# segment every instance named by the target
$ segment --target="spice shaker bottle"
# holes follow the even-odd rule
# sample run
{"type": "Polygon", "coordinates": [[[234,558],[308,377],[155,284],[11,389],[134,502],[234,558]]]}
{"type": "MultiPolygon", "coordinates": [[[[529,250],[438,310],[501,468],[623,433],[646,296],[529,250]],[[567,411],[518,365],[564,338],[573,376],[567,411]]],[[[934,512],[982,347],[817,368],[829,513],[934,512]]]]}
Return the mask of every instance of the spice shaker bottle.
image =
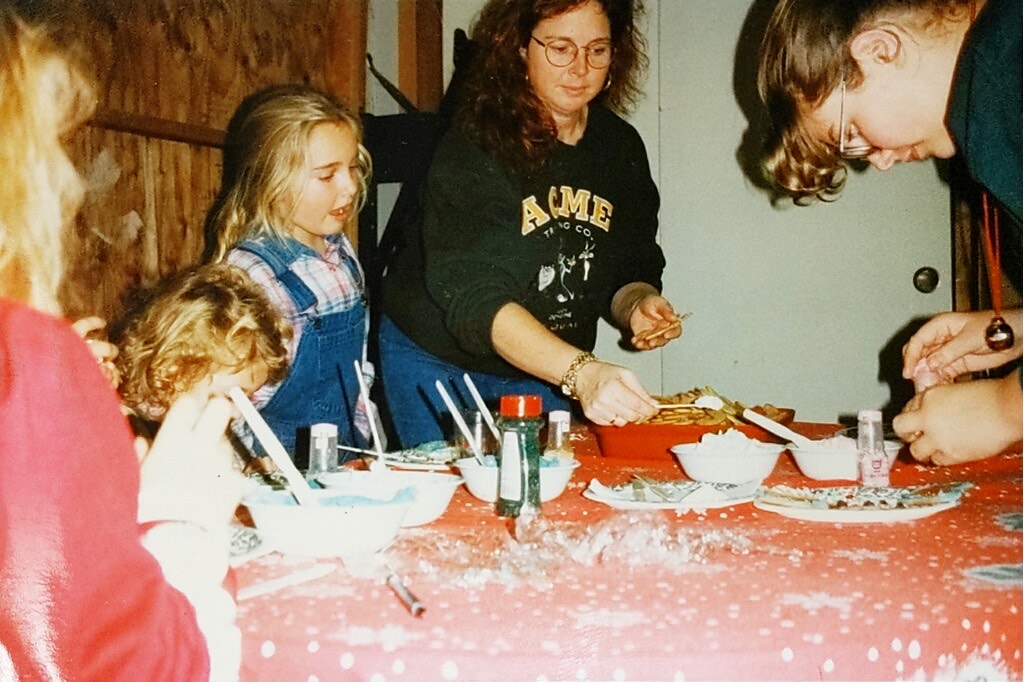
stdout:
{"type": "Polygon", "coordinates": [[[540,453],[539,434],[542,424],[541,415],[541,398],[536,395],[507,395],[501,397],[499,417],[497,424],[501,438],[500,451],[499,492],[496,511],[500,516],[517,517],[522,513],[537,514],[540,510],[540,480],[539,471],[540,453]]]}
{"type": "Polygon", "coordinates": [[[858,434],[857,438],[858,460],[861,481],[864,486],[877,487],[884,487],[889,485],[889,465],[888,458],[884,450],[884,445],[882,425],[882,413],[878,410],[861,410],[858,415],[858,434]]]}
{"type": "Polygon", "coordinates": [[[338,425],[331,423],[319,423],[310,426],[310,438],[309,463],[306,478],[310,481],[320,474],[336,470],[338,466],[338,450],[337,446],[338,432],[338,425]]]}
{"type": "Polygon", "coordinates": [[[549,414],[547,438],[544,454],[546,455],[570,458],[574,458],[574,452],[569,440],[569,436],[571,421],[571,413],[566,410],[552,410],[549,414]]]}

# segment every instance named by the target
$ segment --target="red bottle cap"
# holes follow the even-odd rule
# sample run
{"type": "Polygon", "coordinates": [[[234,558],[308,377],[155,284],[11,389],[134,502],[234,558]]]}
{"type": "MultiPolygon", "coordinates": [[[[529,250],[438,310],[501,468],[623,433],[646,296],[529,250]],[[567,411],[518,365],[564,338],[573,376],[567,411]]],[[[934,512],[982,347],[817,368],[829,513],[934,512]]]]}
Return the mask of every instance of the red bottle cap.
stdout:
{"type": "Polygon", "coordinates": [[[516,418],[535,418],[540,416],[542,404],[540,395],[506,395],[501,397],[500,402],[500,414],[503,417],[516,418]]]}

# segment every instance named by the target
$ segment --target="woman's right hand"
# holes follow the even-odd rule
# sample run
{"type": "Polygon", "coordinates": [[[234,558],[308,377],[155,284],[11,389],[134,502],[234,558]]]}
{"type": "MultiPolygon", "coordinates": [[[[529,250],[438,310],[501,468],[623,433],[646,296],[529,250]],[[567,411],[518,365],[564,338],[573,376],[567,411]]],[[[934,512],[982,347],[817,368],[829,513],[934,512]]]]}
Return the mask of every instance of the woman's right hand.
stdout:
{"type": "Polygon", "coordinates": [[[928,368],[947,381],[968,373],[998,367],[1021,356],[1022,350],[1021,338],[1022,324],[1021,309],[1004,311],[1004,318],[1014,330],[1015,338],[1014,345],[1009,349],[997,352],[989,348],[985,341],[985,331],[995,314],[991,311],[945,313],[935,316],[917,331],[903,349],[903,377],[910,379],[918,368],[918,363],[924,359],[928,368]]]}
{"type": "Polygon", "coordinates": [[[226,526],[231,520],[241,498],[245,479],[235,465],[235,455],[225,433],[235,408],[223,395],[211,395],[205,382],[177,400],[169,409],[152,445],[142,461],[139,500],[139,522],[160,521],[185,521],[213,530],[226,526]]]}
{"type": "Polygon", "coordinates": [[[593,361],[582,366],[577,373],[575,390],[585,416],[595,424],[621,426],[653,415],[657,412],[658,404],[648,393],[634,372],[618,365],[600,361],[593,361]]]}

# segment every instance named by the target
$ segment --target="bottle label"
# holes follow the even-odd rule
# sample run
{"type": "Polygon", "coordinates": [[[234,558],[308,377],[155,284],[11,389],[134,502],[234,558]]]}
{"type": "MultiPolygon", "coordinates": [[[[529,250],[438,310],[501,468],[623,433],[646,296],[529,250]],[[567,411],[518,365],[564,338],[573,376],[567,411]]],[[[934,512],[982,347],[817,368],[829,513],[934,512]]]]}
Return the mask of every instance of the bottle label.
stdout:
{"type": "Polygon", "coordinates": [[[501,461],[499,487],[499,497],[504,500],[517,501],[522,501],[523,497],[522,485],[523,475],[523,460],[519,449],[518,434],[514,432],[504,432],[501,450],[501,461]]]}
{"type": "Polygon", "coordinates": [[[337,469],[338,463],[337,438],[333,435],[324,435],[316,434],[311,439],[307,478],[311,478],[318,474],[332,471],[337,469]]]}
{"type": "Polygon", "coordinates": [[[863,485],[871,487],[884,487],[889,485],[889,481],[888,458],[884,452],[864,452],[860,459],[861,481],[863,485]]]}

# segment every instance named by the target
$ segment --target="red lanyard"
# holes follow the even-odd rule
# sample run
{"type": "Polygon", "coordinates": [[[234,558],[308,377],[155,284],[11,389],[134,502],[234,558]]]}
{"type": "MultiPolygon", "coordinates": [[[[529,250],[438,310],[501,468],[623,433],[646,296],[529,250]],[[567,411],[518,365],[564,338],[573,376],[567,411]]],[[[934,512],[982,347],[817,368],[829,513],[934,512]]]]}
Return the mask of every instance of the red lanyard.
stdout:
{"type": "Polygon", "coordinates": [[[1002,283],[1000,257],[1000,239],[998,209],[990,207],[988,193],[982,192],[982,207],[983,245],[994,316],[985,331],[986,344],[994,351],[1003,351],[1014,345],[1014,332],[1002,317],[1002,283]]]}

